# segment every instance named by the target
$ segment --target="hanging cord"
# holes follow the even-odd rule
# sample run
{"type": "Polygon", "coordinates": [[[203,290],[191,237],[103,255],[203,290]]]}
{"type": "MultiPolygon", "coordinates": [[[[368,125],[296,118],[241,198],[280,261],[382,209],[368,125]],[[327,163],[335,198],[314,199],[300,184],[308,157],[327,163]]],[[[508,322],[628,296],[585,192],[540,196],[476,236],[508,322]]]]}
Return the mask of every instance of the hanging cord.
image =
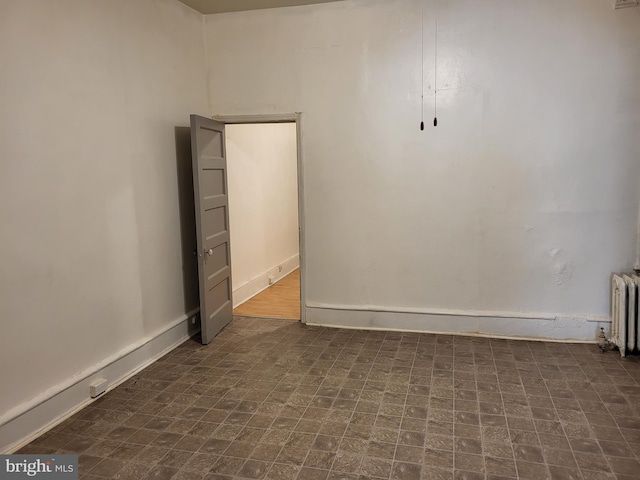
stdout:
{"type": "Polygon", "coordinates": [[[420,131],[424,130],[424,4],[425,0],[421,0],[421,116],[420,131]]]}
{"type": "Polygon", "coordinates": [[[438,13],[437,0],[436,0],[435,15],[435,37],[434,60],[434,120],[433,122],[435,128],[438,124],[437,117],[437,79],[438,49],[438,13]]]}

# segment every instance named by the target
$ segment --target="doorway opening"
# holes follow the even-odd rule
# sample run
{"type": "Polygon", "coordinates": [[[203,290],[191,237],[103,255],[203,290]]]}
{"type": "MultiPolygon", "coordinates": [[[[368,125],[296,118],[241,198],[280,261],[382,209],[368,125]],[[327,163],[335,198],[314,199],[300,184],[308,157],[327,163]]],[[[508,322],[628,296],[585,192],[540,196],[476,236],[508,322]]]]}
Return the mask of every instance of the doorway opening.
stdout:
{"type": "Polygon", "coordinates": [[[225,124],[230,233],[232,282],[234,315],[297,320],[304,321],[302,308],[303,288],[302,284],[304,264],[303,258],[301,201],[302,195],[300,145],[300,114],[285,116],[213,117],[225,124]]]}

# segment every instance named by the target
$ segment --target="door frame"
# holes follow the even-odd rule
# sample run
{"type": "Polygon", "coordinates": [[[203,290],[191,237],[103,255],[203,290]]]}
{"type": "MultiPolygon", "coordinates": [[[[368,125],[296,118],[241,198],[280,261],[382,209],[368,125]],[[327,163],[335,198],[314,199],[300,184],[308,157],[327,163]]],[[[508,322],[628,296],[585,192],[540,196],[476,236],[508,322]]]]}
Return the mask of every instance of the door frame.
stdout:
{"type": "Polygon", "coordinates": [[[304,166],[302,146],[302,112],[296,112],[288,114],[264,114],[242,115],[213,115],[211,119],[227,124],[248,124],[281,123],[295,123],[296,127],[297,171],[298,207],[299,241],[300,285],[300,320],[302,324],[306,323],[306,259],[305,236],[304,193],[304,166]]]}

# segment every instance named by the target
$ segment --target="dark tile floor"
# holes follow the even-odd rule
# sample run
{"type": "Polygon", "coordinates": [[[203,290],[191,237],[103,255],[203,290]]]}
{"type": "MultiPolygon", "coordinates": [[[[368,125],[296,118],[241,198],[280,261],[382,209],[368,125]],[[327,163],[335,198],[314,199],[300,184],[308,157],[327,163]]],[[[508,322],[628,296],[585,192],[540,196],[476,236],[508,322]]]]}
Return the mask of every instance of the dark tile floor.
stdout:
{"type": "Polygon", "coordinates": [[[600,353],[596,345],[577,345],[393,332],[374,332],[306,327],[299,322],[236,318],[209,346],[190,340],[111,392],[20,451],[23,453],[80,453],[80,478],[210,480],[217,479],[330,480],[381,479],[402,480],[425,479],[469,480],[482,479],[640,479],[640,363],[638,357],[622,360],[616,352],[600,353]]]}

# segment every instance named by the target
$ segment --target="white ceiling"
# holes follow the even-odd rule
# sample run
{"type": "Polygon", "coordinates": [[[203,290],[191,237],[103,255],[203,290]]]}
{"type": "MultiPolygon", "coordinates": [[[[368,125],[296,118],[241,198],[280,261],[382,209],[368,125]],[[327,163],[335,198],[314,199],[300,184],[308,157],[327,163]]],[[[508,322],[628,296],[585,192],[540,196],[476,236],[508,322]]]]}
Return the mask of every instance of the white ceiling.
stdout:
{"type": "Polygon", "coordinates": [[[218,13],[271,8],[283,7],[340,1],[341,0],[178,0],[203,14],[213,14],[218,13]]]}

